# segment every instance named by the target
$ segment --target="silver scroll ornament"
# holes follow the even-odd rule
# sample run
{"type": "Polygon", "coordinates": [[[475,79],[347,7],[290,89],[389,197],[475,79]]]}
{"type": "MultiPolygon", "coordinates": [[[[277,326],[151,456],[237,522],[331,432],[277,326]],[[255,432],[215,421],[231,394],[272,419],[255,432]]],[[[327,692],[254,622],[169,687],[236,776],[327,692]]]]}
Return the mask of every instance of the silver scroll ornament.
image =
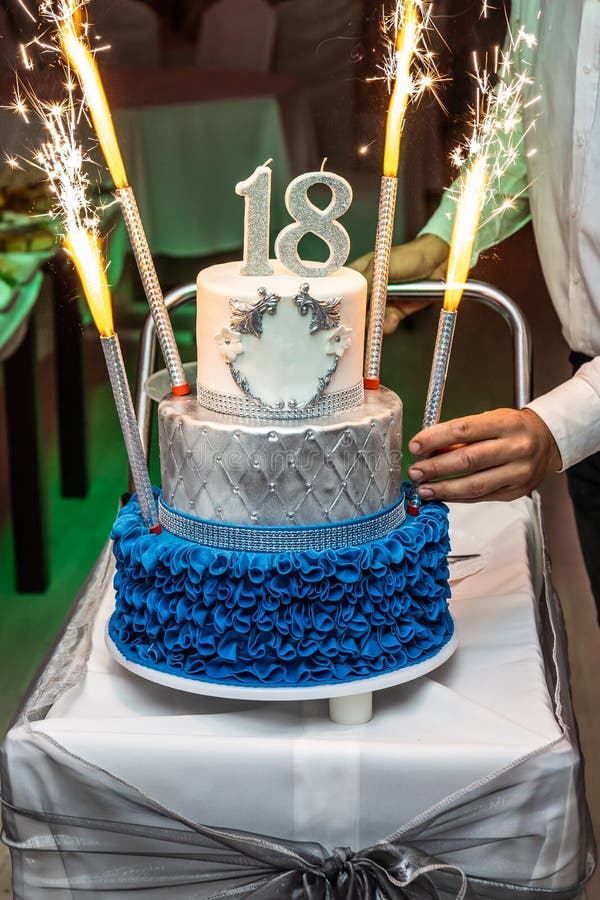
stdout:
{"type": "Polygon", "coordinates": [[[263,318],[265,314],[275,316],[281,297],[275,293],[268,293],[265,287],[260,287],[258,291],[258,300],[254,303],[246,303],[242,301],[230,300],[231,319],[230,328],[241,334],[251,334],[258,338],[262,337],[263,329],[263,318]]]}
{"type": "Polygon", "coordinates": [[[339,326],[340,322],[340,313],[341,297],[336,297],[319,301],[311,297],[309,293],[309,283],[304,283],[300,286],[300,290],[294,299],[294,301],[301,315],[305,316],[311,313],[311,321],[309,332],[313,334],[321,330],[327,330],[339,326]]]}

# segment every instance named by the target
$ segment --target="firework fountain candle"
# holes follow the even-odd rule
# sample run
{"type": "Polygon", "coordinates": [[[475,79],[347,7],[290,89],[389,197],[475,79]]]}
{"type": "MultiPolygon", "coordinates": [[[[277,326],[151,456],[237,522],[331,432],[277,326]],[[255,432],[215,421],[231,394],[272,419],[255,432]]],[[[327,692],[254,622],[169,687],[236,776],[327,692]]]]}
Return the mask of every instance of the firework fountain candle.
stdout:
{"type": "Polygon", "coordinates": [[[64,246],[73,261],[94,321],[99,333],[130,465],[143,519],[152,533],[158,533],[162,530],[158,520],[156,501],[153,493],[118,338],[114,328],[111,299],[98,232],[98,220],[86,197],[88,182],[83,170],[84,157],[74,138],[74,112],[72,106],[54,105],[46,110],[43,121],[50,135],[36,156],[36,163],[47,175],[64,229],[64,246]]]}
{"type": "Polygon", "coordinates": [[[92,122],[116,188],[116,195],[121,207],[140,275],[156,328],[157,335],[171,383],[173,394],[178,395],[188,394],[190,389],[174,337],[173,331],[133,190],[128,183],[125,168],[116,136],[108,103],[95,59],[87,40],[82,10],[87,0],[59,0],[56,10],[50,2],[42,7],[45,16],[56,25],[61,51],[79,79],[92,122]]]}
{"type": "MultiPolygon", "coordinates": [[[[514,159],[518,146],[526,135],[516,127],[520,124],[520,110],[524,85],[532,82],[523,75],[509,82],[512,52],[521,40],[530,41],[532,36],[520,32],[509,54],[503,57],[500,69],[494,67],[501,81],[493,88],[486,70],[480,71],[475,58],[475,74],[478,86],[478,99],[472,133],[469,142],[466,162],[460,149],[454,153],[456,164],[465,165],[465,170],[458,184],[457,204],[450,245],[443,305],[440,316],[422,425],[423,429],[439,423],[459,303],[462,298],[489,183],[499,181],[514,159]]],[[[406,509],[409,514],[417,515],[421,505],[417,487],[415,483],[408,492],[406,509]]],[[[501,205],[493,209],[490,218],[500,213],[514,202],[515,197],[503,200],[501,205]]]]}
{"type": "MultiPolygon", "coordinates": [[[[385,146],[373,264],[373,276],[370,303],[370,317],[367,337],[364,380],[365,388],[375,390],[380,386],[379,376],[391,251],[398,185],[398,172],[400,157],[400,148],[406,110],[410,99],[418,89],[411,72],[414,56],[423,56],[420,48],[429,13],[423,14],[421,0],[406,0],[397,4],[394,19],[394,27],[396,35],[390,69],[390,78],[394,81],[387,117],[385,146]]],[[[427,86],[431,79],[425,77],[420,84],[420,90],[427,86]]]]}

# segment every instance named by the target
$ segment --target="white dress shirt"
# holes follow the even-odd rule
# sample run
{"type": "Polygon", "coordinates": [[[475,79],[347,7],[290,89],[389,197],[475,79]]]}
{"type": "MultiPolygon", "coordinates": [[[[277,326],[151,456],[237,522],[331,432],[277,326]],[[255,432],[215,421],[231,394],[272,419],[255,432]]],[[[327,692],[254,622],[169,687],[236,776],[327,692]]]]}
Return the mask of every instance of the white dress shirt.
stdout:
{"type": "MultiPolygon", "coordinates": [[[[570,348],[596,358],[584,365],[572,379],[528,404],[547,424],[557,442],[565,468],[600,450],[600,109],[599,105],[600,57],[600,0],[512,0],[511,31],[515,36],[521,28],[538,39],[530,48],[521,40],[515,55],[515,71],[528,72],[534,83],[525,88],[521,127],[526,131],[519,155],[502,180],[488,208],[497,208],[504,198],[522,194],[511,210],[491,219],[479,231],[476,254],[504,239],[532,218],[539,255],[548,289],[562,324],[563,332],[570,348]],[[538,94],[539,101],[528,104],[538,94]]],[[[434,233],[450,242],[454,203],[448,193],[423,232],[434,233]]]]}

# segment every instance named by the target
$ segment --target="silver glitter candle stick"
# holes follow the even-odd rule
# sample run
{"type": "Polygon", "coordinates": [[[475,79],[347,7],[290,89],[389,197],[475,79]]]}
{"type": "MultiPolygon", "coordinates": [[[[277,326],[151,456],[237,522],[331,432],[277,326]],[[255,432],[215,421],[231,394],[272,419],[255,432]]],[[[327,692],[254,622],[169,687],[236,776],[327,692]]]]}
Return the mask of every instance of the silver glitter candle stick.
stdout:
{"type": "Polygon", "coordinates": [[[383,328],[387,298],[390,262],[398,184],[397,177],[383,176],[381,182],[378,218],[373,264],[373,276],[370,303],[370,314],[367,338],[364,378],[364,387],[376,391],[380,386],[379,378],[383,335],[383,328]]]}
{"type": "Polygon", "coordinates": [[[152,533],[158,533],[162,530],[158,520],[156,500],[153,493],[132,400],[127,379],[119,341],[117,335],[100,337],[125,444],[133,480],[139,501],[142,517],[152,533]]]}
{"type": "Polygon", "coordinates": [[[173,394],[178,396],[189,394],[190,388],[179,353],[148,243],[133,190],[130,186],[117,189],[116,194],[119,201],[144,289],[155,325],[158,339],[169,376],[173,394]]]}
{"type": "MultiPolygon", "coordinates": [[[[438,423],[441,415],[441,410],[456,322],[457,312],[441,309],[440,314],[430,377],[422,425],[423,429],[438,423]]],[[[409,491],[407,501],[407,513],[414,515],[418,514],[421,503],[418,493],[418,486],[414,483],[409,491]]],[[[419,459],[426,458],[422,455],[419,459]]]]}

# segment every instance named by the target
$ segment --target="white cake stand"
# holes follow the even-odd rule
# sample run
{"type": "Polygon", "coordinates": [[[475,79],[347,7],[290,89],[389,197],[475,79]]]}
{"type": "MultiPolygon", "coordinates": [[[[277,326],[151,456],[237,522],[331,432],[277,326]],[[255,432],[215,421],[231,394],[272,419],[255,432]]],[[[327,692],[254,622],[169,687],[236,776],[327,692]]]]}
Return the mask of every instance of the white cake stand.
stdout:
{"type": "Polygon", "coordinates": [[[105,635],[107,648],[117,662],[131,672],[152,682],[174,689],[206,696],[240,700],[279,701],[298,701],[322,699],[329,699],[329,715],[333,722],[348,725],[365,724],[372,717],[372,692],[412,681],[427,674],[440,666],[450,658],[456,649],[458,641],[456,631],[438,654],[419,663],[385,674],[332,685],[327,684],[305,687],[249,687],[228,685],[173,675],[132,662],[121,653],[110,637],[107,624],[105,635]]]}

